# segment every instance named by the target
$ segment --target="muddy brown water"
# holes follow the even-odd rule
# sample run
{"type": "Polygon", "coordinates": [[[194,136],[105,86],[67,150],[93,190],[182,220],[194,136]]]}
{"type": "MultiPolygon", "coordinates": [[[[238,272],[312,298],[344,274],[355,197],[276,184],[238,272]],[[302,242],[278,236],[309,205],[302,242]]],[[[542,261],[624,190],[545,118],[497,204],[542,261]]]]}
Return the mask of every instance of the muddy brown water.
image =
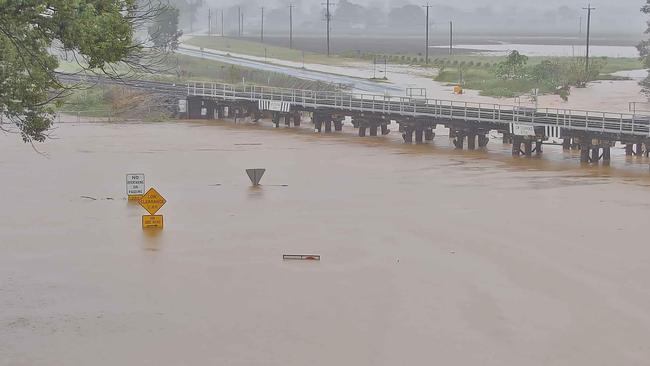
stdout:
{"type": "Polygon", "coordinates": [[[616,155],[612,167],[580,167],[575,156],[550,146],[541,159],[513,159],[498,140],[491,141],[487,152],[456,152],[442,136],[424,146],[404,146],[397,136],[360,139],[349,133],[318,137],[306,127],[300,130],[215,123],[59,124],[54,132],[55,138],[40,146],[41,156],[13,135],[0,135],[0,365],[418,365],[646,365],[650,355],[650,287],[650,250],[647,245],[650,180],[647,161],[616,155]],[[161,210],[166,226],[163,232],[143,232],[139,225],[143,209],[124,200],[126,173],[146,173],[147,187],[154,186],[169,201],[161,210]],[[244,168],[266,167],[261,188],[251,188],[244,168]],[[320,254],[321,262],[283,262],[282,254],[320,254]]]}

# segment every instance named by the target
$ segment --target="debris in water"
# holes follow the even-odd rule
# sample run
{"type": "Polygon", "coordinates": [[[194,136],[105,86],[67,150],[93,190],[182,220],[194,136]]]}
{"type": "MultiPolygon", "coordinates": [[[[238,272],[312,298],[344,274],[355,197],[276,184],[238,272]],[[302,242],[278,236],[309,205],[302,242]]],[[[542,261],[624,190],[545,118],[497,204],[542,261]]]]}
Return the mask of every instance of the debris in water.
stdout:
{"type": "Polygon", "coordinates": [[[87,196],[79,196],[84,199],[89,199],[94,201],[98,200],[96,198],[87,196]]]}
{"type": "Polygon", "coordinates": [[[283,255],[283,260],[305,260],[320,261],[321,257],[320,255],[283,255]]]}

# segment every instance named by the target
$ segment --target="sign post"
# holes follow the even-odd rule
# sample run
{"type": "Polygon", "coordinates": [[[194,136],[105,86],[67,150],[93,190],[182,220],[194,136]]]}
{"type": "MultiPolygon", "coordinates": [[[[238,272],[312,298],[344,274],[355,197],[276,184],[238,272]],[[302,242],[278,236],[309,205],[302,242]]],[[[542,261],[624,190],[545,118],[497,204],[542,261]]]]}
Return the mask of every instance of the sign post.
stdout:
{"type": "Polygon", "coordinates": [[[147,193],[143,195],[139,202],[142,207],[149,212],[150,215],[142,215],[142,229],[163,229],[164,226],[163,221],[163,215],[156,215],[160,208],[165,205],[166,201],[154,188],[150,188],[147,193]]]}
{"type": "Polygon", "coordinates": [[[145,174],[126,174],[126,187],[128,199],[130,201],[139,201],[145,193],[145,174]]]}

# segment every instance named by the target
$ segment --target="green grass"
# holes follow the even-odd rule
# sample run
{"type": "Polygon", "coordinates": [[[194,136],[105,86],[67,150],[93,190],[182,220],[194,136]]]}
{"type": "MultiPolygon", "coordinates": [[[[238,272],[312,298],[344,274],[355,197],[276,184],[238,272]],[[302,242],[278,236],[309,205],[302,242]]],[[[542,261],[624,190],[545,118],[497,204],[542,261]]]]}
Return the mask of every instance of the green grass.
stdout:
{"type": "MultiPolygon", "coordinates": [[[[481,95],[500,97],[513,97],[527,93],[538,87],[541,94],[556,92],[555,90],[547,85],[541,85],[531,79],[511,80],[498,79],[494,71],[494,66],[505,58],[493,56],[471,56],[467,55],[448,58],[433,59],[438,63],[444,63],[445,69],[436,77],[436,81],[456,84],[460,83],[459,65],[464,65],[463,78],[463,87],[467,89],[479,90],[481,95]]],[[[606,62],[597,80],[622,80],[623,78],[612,75],[614,73],[620,71],[635,70],[643,68],[642,62],[635,58],[597,58],[606,62]]],[[[532,67],[550,58],[546,57],[530,57],[526,66],[532,67]]],[[[569,61],[571,58],[566,57],[557,59],[569,61]]]]}
{"type": "MultiPolygon", "coordinates": [[[[186,44],[204,48],[259,57],[265,57],[302,63],[303,59],[303,52],[299,50],[291,49],[287,47],[281,47],[269,45],[261,43],[224,37],[196,36],[184,42],[186,44]]],[[[308,52],[304,52],[304,59],[305,63],[336,64],[347,60],[345,57],[335,55],[328,57],[323,54],[308,52]]]]}

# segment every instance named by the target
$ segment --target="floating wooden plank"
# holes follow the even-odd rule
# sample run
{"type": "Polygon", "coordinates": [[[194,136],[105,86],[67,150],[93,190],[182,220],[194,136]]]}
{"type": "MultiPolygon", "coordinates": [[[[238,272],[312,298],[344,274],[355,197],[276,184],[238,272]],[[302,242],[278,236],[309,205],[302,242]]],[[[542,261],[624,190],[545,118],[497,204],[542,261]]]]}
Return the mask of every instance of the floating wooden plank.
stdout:
{"type": "Polygon", "coordinates": [[[307,260],[320,261],[321,257],[320,255],[283,255],[283,260],[307,260]]]}

